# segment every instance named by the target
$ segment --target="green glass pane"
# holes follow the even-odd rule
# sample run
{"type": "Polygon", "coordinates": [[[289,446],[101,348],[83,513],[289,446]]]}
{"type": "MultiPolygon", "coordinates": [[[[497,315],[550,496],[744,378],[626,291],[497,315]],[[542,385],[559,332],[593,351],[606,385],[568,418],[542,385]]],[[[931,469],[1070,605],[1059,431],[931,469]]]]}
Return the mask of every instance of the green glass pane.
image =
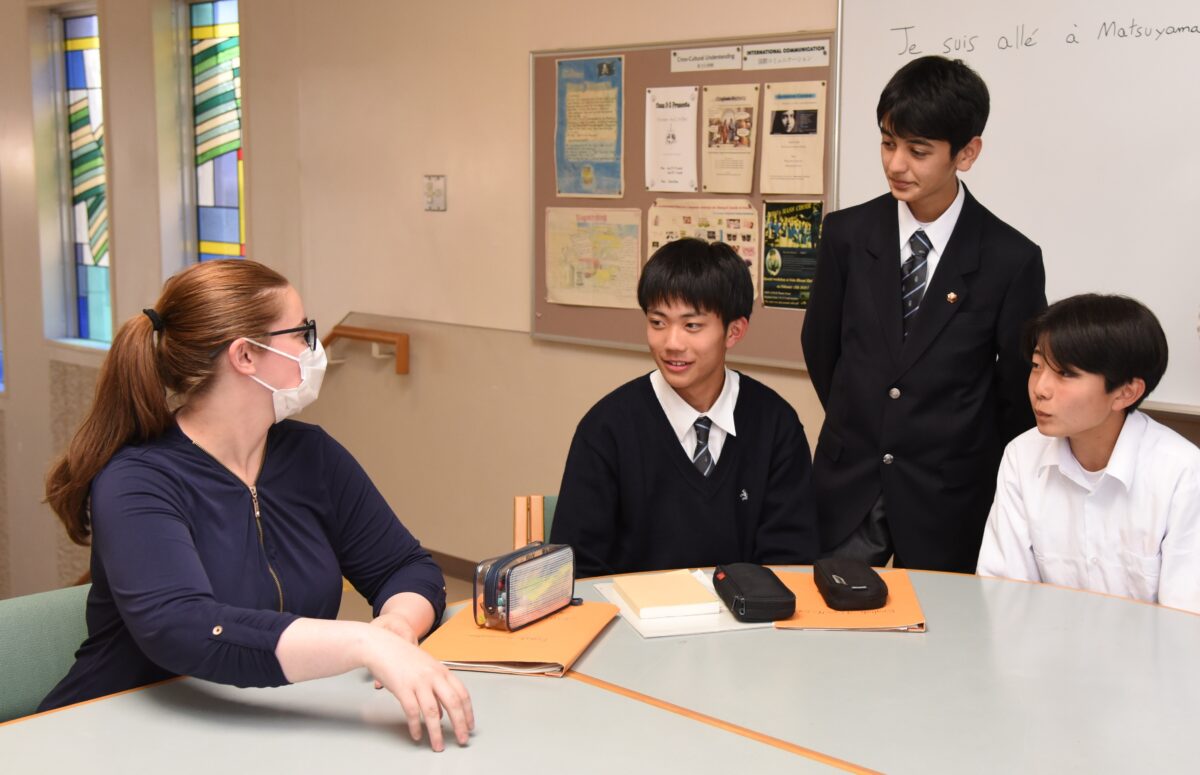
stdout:
{"type": "Polygon", "coordinates": [[[73,165],[72,167],[74,174],[80,174],[94,168],[103,166],[103,157],[97,158],[80,165],[73,165]]]}
{"type": "Polygon", "coordinates": [[[237,149],[240,147],[240,139],[238,139],[221,145],[207,151],[197,157],[196,165],[198,166],[213,158],[237,149]]]}
{"type": "Polygon", "coordinates": [[[224,62],[216,65],[205,70],[194,73],[193,83],[201,83],[223,72],[229,71],[232,67],[232,62],[224,62]]]}
{"type": "Polygon", "coordinates": [[[97,159],[102,159],[102,149],[98,143],[92,143],[93,148],[77,156],[74,156],[72,160],[72,168],[77,169],[79,165],[97,159]]]}
{"type": "Polygon", "coordinates": [[[234,82],[231,80],[218,84],[194,96],[196,104],[202,104],[210,99],[214,97],[234,90],[234,82]]]}
{"type": "Polygon", "coordinates": [[[235,37],[224,40],[214,46],[209,47],[198,53],[194,54],[192,58],[193,66],[193,73],[199,72],[206,67],[210,67],[218,61],[227,61],[236,56],[239,48],[240,38],[235,37]]]}
{"type": "Polygon", "coordinates": [[[235,113],[239,106],[237,102],[226,102],[217,105],[202,112],[196,112],[195,125],[199,126],[214,117],[223,113],[235,113]]]}
{"type": "Polygon", "coordinates": [[[195,104],[194,111],[198,114],[208,110],[217,105],[235,101],[235,92],[231,90],[207,100],[195,104]]]}
{"type": "Polygon", "coordinates": [[[111,341],[112,335],[111,307],[108,284],[108,268],[93,266],[87,268],[87,289],[89,338],[102,341],[111,341]]]}
{"type": "Polygon", "coordinates": [[[240,122],[235,120],[216,127],[201,134],[196,137],[196,145],[198,146],[213,138],[232,131],[240,129],[240,122]]]}

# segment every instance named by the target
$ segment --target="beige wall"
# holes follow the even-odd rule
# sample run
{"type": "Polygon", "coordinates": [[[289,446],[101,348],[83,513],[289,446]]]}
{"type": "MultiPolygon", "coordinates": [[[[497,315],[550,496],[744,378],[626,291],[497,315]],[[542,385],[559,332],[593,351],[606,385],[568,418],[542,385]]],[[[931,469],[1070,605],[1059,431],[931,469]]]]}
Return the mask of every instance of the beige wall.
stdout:
{"type": "MultiPolygon", "coordinates": [[[[310,413],[358,456],[404,519],[434,550],[473,559],[507,547],[511,494],[556,490],[570,433],[583,410],[615,385],[649,368],[646,355],[535,342],[528,336],[531,280],[528,52],[832,28],[836,2],[750,1],[733,8],[716,0],[565,2],[519,0],[507,3],[290,0],[241,0],[250,250],[288,274],[304,294],[310,313],[326,327],[354,310],[405,319],[413,337],[412,375],[399,378],[357,346],[329,375],[322,400],[310,413]],[[421,175],[448,174],[449,212],[422,212],[421,175]],[[500,454],[467,436],[481,428],[500,454]]],[[[45,9],[53,3],[0,0],[0,176],[0,281],[7,390],[0,397],[0,597],[51,588],[80,568],[82,554],[67,547],[61,529],[41,501],[44,472],[86,403],[101,353],[48,341],[42,306],[62,305],[58,282],[51,103],[37,97],[48,83],[45,9]]],[[[178,71],[172,53],[177,37],[172,0],[100,0],[117,322],[153,301],[165,268],[172,268],[185,238],[180,202],[178,71]]],[[[812,436],[820,423],[820,410],[803,374],[749,368],[796,405],[812,436]]]]}
{"type": "Polygon", "coordinates": [[[570,2],[539,0],[499,3],[458,0],[430,3],[372,0],[350,3],[266,1],[246,2],[244,73],[248,146],[257,149],[256,138],[270,135],[269,158],[248,154],[251,232],[257,254],[285,268],[301,285],[318,320],[335,320],[351,310],[517,331],[529,329],[531,239],[529,125],[529,51],[594,47],[834,27],[835,1],[725,3],[709,0],[570,2]],[[422,212],[422,174],[448,175],[449,212],[422,212]],[[253,80],[259,62],[274,76],[268,81],[253,80]],[[254,34],[257,19],[272,29],[254,34]],[[271,91],[265,106],[257,101],[265,89],[271,91]]]}

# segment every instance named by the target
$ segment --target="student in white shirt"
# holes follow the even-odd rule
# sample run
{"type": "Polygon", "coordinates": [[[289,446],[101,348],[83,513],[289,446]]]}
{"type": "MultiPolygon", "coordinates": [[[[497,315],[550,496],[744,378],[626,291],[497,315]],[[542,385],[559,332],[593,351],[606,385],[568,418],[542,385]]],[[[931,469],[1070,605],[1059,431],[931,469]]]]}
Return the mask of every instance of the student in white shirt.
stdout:
{"type": "Polygon", "coordinates": [[[1038,426],[1015,438],[1006,448],[978,561],[977,574],[1043,582],[1118,595],[1200,612],[1200,448],[1135,409],[1160,381],[1167,364],[1167,340],[1155,316],[1145,306],[1127,297],[1087,294],[1058,301],[1030,322],[1022,345],[1032,362],[1028,391],[1038,426]]]}

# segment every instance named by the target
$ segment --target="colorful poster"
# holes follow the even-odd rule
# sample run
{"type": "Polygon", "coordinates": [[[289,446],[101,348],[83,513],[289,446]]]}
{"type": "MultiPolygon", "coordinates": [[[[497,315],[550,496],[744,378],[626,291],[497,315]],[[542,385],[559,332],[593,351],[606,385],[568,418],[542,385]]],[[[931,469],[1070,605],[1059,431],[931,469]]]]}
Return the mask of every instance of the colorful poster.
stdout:
{"type": "Polygon", "coordinates": [[[555,166],[558,197],[580,197],[621,198],[623,194],[623,116],[624,102],[623,79],[624,56],[557,60],[555,150],[555,166]]]}
{"type": "Polygon", "coordinates": [[[824,193],[823,186],[825,131],[826,84],[822,81],[770,83],[765,85],[764,110],[764,130],[761,156],[760,189],[763,194],[797,194],[820,195],[824,193]]]}
{"type": "Polygon", "coordinates": [[[704,144],[702,159],[702,191],[710,193],[750,193],[753,184],[756,126],[760,87],[756,84],[705,86],[703,90],[704,144]]]}
{"type": "Polygon", "coordinates": [[[764,202],[763,231],[763,267],[762,290],[764,307],[803,309],[807,307],[813,281],[815,277],[823,207],[820,201],[792,203],[778,202],[764,202]]]}
{"type": "Polygon", "coordinates": [[[645,140],[646,187],[648,191],[695,192],[698,186],[696,155],[697,124],[699,87],[693,86],[648,88],[646,98],[645,140]]]}
{"type": "Polygon", "coordinates": [[[648,255],[652,255],[662,245],[680,238],[689,237],[711,242],[724,242],[730,245],[745,262],[750,272],[757,299],[758,295],[761,232],[758,225],[760,221],[755,207],[749,201],[718,199],[659,199],[650,207],[647,215],[648,255]]]}
{"type": "Polygon", "coordinates": [[[584,306],[630,308],[638,308],[636,289],[640,264],[640,244],[641,210],[635,209],[546,208],[545,271],[548,302],[584,306]]]}

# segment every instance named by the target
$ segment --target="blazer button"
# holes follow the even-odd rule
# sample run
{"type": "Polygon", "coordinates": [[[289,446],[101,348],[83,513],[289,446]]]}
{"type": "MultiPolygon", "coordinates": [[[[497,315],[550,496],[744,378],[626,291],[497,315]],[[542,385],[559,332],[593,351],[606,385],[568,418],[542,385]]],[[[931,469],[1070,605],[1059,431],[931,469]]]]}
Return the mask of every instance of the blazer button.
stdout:
{"type": "Polygon", "coordinates": [[[212,636],[220,636],[223,632],[223,628],[221,625],[217,625],[212,628],[212,636]]]}
{"type": "Polygon", "coordinates": [[[894,460],[894,456],[890,453],[888,453],[883,456],[882,461],[885,464],[892,464],[894,460]]]}
{"type": "Polygon", "coordinates": [[[898,388],[894,387],[888,391],[888,396],[892,399],[897,399],[901,396],[901,392],[898,388]]]}

